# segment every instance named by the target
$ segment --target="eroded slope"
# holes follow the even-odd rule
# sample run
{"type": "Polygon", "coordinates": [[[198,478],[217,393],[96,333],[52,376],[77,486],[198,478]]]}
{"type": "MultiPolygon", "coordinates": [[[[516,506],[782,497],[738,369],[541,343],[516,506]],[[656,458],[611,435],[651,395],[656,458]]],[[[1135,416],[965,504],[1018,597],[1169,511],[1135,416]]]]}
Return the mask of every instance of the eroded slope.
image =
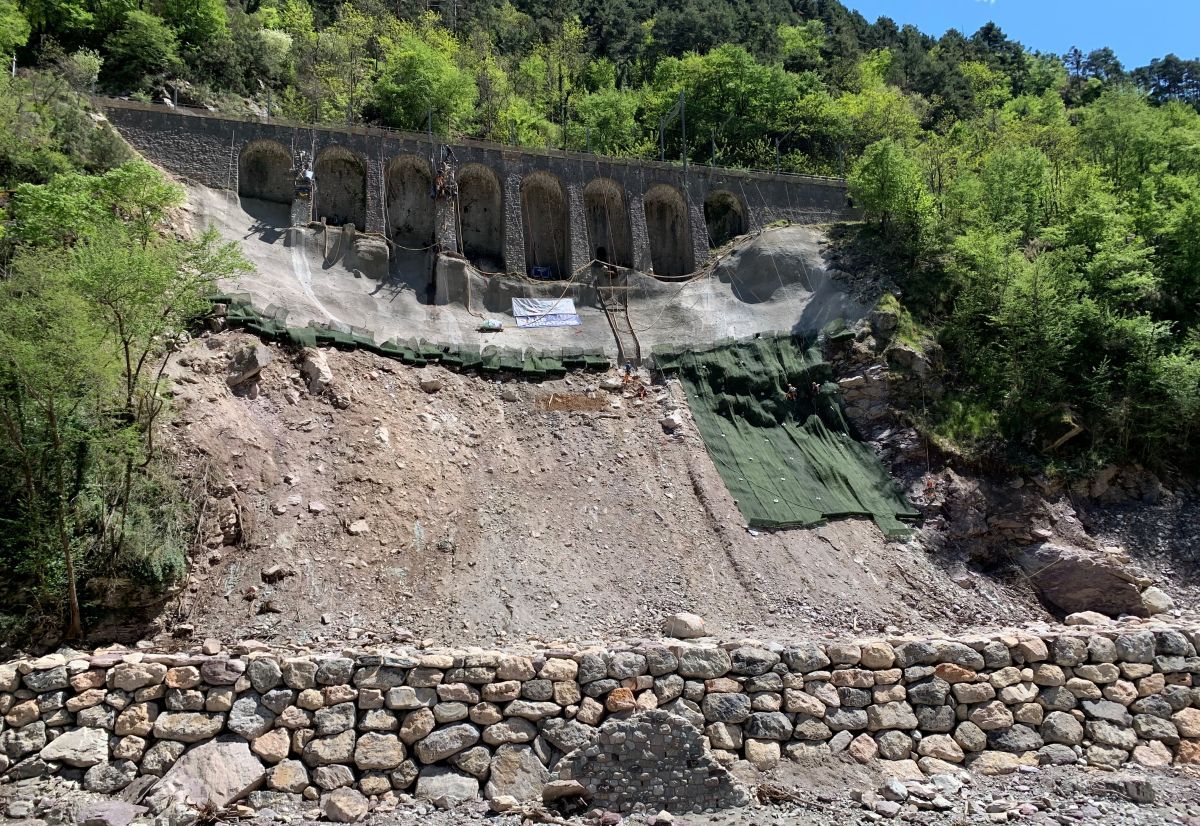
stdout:
{"type": "Polygon", "coordinates": [[[579,638],[650,632],[666,613],[687,608],[705,616],[716,634],[758,633],[778,637],[844,629],[961,627],[1030,618],[1031,600],[984,578],[943,570],[914,545],[887,543],[871,523],[851,519],[813,529],[757,534],[748,531],[692,425],[678,384],[652,387],[645,401],[597,389],[597,376],[580,374],[538,385],[499,382],[433,367],[414,369],[362,352],[323,351],[333,377],[328,390],[311,394],[299,369],[304,355],[277,347],[258,380],[228,387],[232,359],[259,341],[241,333],[223,333],[194,341],[171,360],[177,411],[171,431],[186,474],[209,479],[202,533],[207,548],[198,553],[179,608],[162,622],[191,622],[197,635],[310,641],[376,634],[385,639],[408,634],[461,644],[523,638],[579,638]],[[676,435],[665,434],[660,417],[683,408],[685,424],[676,435]]]}

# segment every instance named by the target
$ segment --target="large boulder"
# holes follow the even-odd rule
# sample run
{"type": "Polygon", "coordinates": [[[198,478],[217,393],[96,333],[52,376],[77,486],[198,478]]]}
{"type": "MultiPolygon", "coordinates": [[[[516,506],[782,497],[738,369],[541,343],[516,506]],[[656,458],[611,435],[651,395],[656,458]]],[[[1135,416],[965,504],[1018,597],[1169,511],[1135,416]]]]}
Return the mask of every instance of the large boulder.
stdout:
{"type": "Polygon", "coordinates": [[[325,819],[337,823],[353,823],[363,818],[367,814],[369,807],[368,799],[358,791],[348,788],[340,788],[321,796],[320,811],[325,819]]]}
{"type": "Polygon", "coordinates": [[[104,794],[113,794],[127,787],[137,778],[138,768],[135,763],[125,760],[120,760],[113,762],[104,761],[93,766],[84,774],[84,788],[89,791],[104,794]]]}
{"type": "Polygon", "coordinates": [[[120,800],[111,799],[109,800],[98,800],[85,803],[78,808],[75,813],[75,819],[79,826],[127,826],[137,817],[147,812],[146,807],[136,805],[120,800]]]}
{"type": "Polygon", "coordinates": [[[422,763],[429,764],[444,760],[473,745],[479,741],[480,735],[476,727],[468,723],[460,723],[435,730],[415,745],[415,753],[422,763]]]}
{"type": "Polygon", "coordinates": [[[211,802],[218,807],[223,807],[256,789],[263,781],[266,771],[262,763],[251,753],[249,744],[243,741],[213,740],[202,744],[185,753],[150,790],[146,801],[153,811],[160,812],[178,800],[200,804],[211,802]]]}
{"type": "Polygon", "coordinates": [[[352,268],[360,270],[365,277],[381,281],[388,277],[389,265],[389,249],[386,241],[382,238],[366,235],[357,235],[354,239],[352,268]]]}
{"type": "Polygon", "coordinates": [[[248,347],[236,355],[231,366],[231,371],[226,380],[229,387],[235,387],[250,380],[257,379],[262,369],[270,363],[272,359],[271,351],[261,343],[253,346],[248,347]]]}
{"type": "Polygon", "coordinates": [[[485,791],[485,797],[490,800],[507,794],[519,801],[532,801],[541,800],[543,787],[550,781],[550,774],[530,746],[510,745],[499,746],[491,761],[489,779],[485,791]]]}
{"type": "Polygon", "coordinates": [[[322,351],[316,348],[305,348],[301,354],[302,360],[300,370],[309,392],[314,395],[318,395],[324,392],[333,382],[333,375],[325,355],[322,351]]]}
{"type": "Polygon", "coordinates": [[[1093,611],[1112,616],[1124,614],[1146,616],[1148,612],[1143,602],[1137,576],[1103,554],[1076,547],[1049,542],[1014,549],[1012,555],[1014,560],[1024,571],[1049,607],[1064,614],[1093,611]]]}
{"type": "Polygon", "coordinates": [[[663,621],[662,631],[665,636],[681,639],[692,639],[706,636],[705,624],[703,618],[693,613],[681,612],[669,616],[663,621]]]}

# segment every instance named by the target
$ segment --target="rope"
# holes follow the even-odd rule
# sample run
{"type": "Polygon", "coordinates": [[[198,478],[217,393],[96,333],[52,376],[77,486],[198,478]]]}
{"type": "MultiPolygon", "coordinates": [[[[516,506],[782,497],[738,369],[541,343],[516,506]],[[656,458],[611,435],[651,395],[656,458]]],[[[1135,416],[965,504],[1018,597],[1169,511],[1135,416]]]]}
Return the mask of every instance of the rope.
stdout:
{"type": "MultiPolygon", "coordinates": [[[[469,314],[482,320],[487,320],[486,316],[480,313],[475,312],[472,307],[472,302],[471,281],[469,272],[466,279],[466,309],[469,314]]],[[[434,264],[436,268],[436,256],[434,264]]]]}
{"type": "Polygon", "coordinates": [[[459,206],[459,192],[456,186],[454,197],[454,215],[456,239],[456,251],[465,256],[465,247],[462,236],[462,231],[461,212],[459,206]]]}
{"type": "MultiPolygon", "coordinates": [[[[237,198],[238,194],[233,187],[233,172],[235,160],[235,145],[237,130],[235,126],[231,131],[230,153],[227,171],[227,190],[233,191],[233,198],[237,198]]],[[[227,226],[229,222],[230,201],[233,199],[226,199],[224,208],[223,220],[227,226]]]]}
{"type": "Polygon", "coordinates": [[[385,238],[389,235],[391,230],[388,211],[388,205],[390,192],[388,184],[389,184],[384,166],[384,155],[383,138],[381,134],[379,144],[379,153],[378,157],[379,161],[380,190],[382,205],[382,212],[384,232],[385,238]]]}
{"type": "MultiPolygon", "coordinates": [[[[802,266],[805,278],[805,287],[811,294],[813,291],[811,281],[807,265],[803,263],[803,258],[801,258],[802,266]]],[[[757,182],[755,181],[754,187],[765,210],[767,206],[767,202],[765,198],[762,194],[757,182]]],[[[771,260],[782,287],[782,279],[779,273],[778,265],[777,265],[773,256],[771,260]]],[[[788,219],[789,225],[791,221],[790,215],[788,219]]]]}
{"type": "Polygon", "coordinates": [[[384,235],[384,239],[387,244],[398,249],[407,251],[422,252],[435,248],[436,244],[432,244],[420,247],[410,247],[402,245],[389,238],[384,235]]]}
{"type": "MultiPolygon", "coordinates": [[[[617,289],[614,284],[609,284],[609,300],[605,303],[602,297],[602,306],[618,345],[619,357],[626,357],[622,337],[612,313],[609,304],[613,302],[619,303],[625,323],[634,348],[634,360],[640,363],[642,359],[640,342],[633,327],[629,312],[628,289],[628,270],[626,270],[625,281],[625,291],[622,298],[618,298],[617,289]]],[[[602,195],[608,241],[609,258],[617,258],[613,233],[613,225],[610,206],[610,193],[606,188],[602,195]]],[[[621,195],[623,211],[628,223],[628,205],[623,200],[623,190],[621,195]]],[[[596,166],[596,177],[601,177],[598,160],[596,166]]]]}

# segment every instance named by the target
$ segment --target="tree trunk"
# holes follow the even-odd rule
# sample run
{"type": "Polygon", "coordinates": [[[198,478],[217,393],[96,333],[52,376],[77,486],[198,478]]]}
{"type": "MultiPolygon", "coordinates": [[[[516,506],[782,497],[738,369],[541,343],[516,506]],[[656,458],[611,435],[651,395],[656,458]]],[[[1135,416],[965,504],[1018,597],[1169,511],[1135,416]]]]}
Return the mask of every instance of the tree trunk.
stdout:
{"type": "Polygon", "coordinates": [[[81,613],[77,590],[74,557],[66,525],[66,494],[63,476],[63,456],[61,436],[56,411],[52,402],[47,409],[48,419],[51,430],[55,455],[54,475],[56,490],[56,529],[65,564],[67,580],[69,617],[66,638],[70,640],[80,640],[83,635],[81,613]]]}

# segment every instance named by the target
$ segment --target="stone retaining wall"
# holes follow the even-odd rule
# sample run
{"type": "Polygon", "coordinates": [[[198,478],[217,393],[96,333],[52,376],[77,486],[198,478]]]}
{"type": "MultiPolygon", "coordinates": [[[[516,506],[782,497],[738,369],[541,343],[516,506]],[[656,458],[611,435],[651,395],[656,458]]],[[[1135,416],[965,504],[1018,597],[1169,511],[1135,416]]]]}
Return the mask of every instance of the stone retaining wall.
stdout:
{"type": "MultiPolygon", "coordinates": [[[[646,196],[657,186],[665,186],[683,196],[687,214],[679,217],[686,228],[691,261],[697,268],[708,260],[710,250],[703,206],[713,193],[723,193],[737,202],[745,223],[741,231],[756,231],[782,220],[805,225],[860,218],[860,211],[849,205],[845,180],[810,176],[784,175],[702,166],[680,166],[628,158],[612,158],[521,148],[465,139],[454,143],[457,165],[476,165],[491,172],[499,189],[502,218],[496,230],[504,237],[493,239],[503,254],[507,272],[526,273],[525,224],[522,184],[538,172],[558,181],[565,195],[566,259],[571,272],[584,268],[593,256],[588,236],[584,192],[596,180],[613,182],[624,194],[625,219],[631,239],[632,266],[644,273],[652,267],[652,246],[666,243],[667,238],[652,238],[646,219],[646,196]]],[[[239,193],[240,158],[246,148],[267,142],[286,158],[299,149],[318,160],[323,151],[334,149],[356,159],[362,170],[365,205],[365,231],[384,233],[388,227],[385,218],[390,163],[398,157],[425,164],[444,139],[437,137],[435,145],[424,135],[369,128],[306,126],[274,120],[268,122],[113,99],[96,99],[95,103],[124,138],[149,160],[179,176],[212,188],[239,193]]],[[[445,249],[458,249],[455,233],[445,232],[437,239],[445,249]]],[[[438,225],[449,232],[453,222],[438,225]]]]}
{"type": "Polygon", "coordinates": [[[419,797],[537,797],[552,778],[575,780],[611,808],[629,808],[636,796],[683,811],[745,800],[720,767],[744,759],[760,769],[813,750],[849,751],[857,760],[905,761],[931,775],[961,764],[990,773],[1013,771],[1022,763],[1200,763],[1200,629],[1143,626],[943,641],[879,641],[789,645],[655,641],[609,650],[542,650],[529,655],[474,650],[291,656],[245,644],[237,654],[155,653],[146,651],[68,652],[0,665],[0,772],[11,778],[56,774],[80,776],[89,789],[113,793],[144,776],[161,777],[186,751],[218,739],[245,752],[268,790],[340,802],[352,787],[369,797],[414,793],[419,797]],[[702,731],[712,752],[695,748],[702,731]]]}

